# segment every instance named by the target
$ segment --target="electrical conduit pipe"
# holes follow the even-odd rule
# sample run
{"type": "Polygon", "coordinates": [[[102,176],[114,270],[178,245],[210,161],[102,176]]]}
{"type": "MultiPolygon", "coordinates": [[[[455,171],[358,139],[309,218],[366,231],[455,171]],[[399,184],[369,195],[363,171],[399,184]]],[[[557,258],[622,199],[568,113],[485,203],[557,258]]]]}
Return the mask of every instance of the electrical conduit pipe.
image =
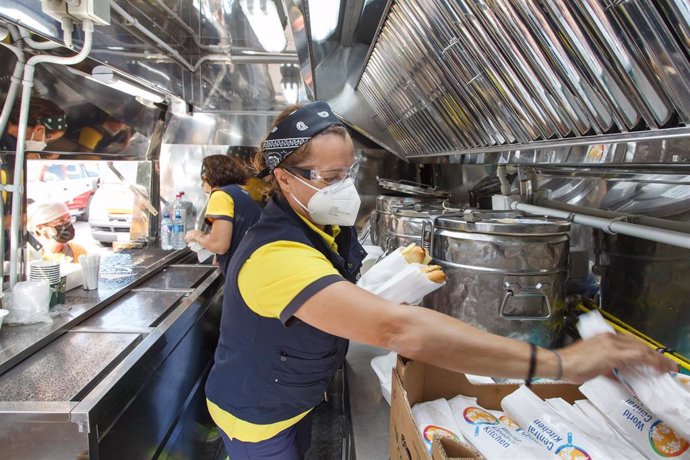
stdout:
{"type": "Polygon", "coordinates": [[[21,187],[25,148],[25,143],[29,111],[29,107],[36,65],[42,63],[49,63],[63,65],[73,65],[83,61],[89,54],[92,49],[94,25],[92,21],[83,20],[82,25],[84,32],[84,42],[81,51],[72,57],[61,57],[49,55],[37,55],[30,58],[25,64],[21,101],[14,174],[14,185],[15,191],[12,195],[12,214],[10,244],[10,289],[16,284],[18,272],[19,238],[21,218],[21,187]]]}
{"type": "Polygon", "coordinates": [[[135,18],[114,1],[111,1],[111,9],[130,24],[145,35],[151,40],[164,50],[178,62],[190,71],[194,71],[194,66],[187,61],[178,51],[173,48],[143,25],[135,18]]]}
{"type": "Polygon", "coordinates": [[[596,217],[527,204],[517,201],[513,201],[509,204],[510,209],[522,211],[530,214],[547,216],[564,219],[576,223],[599,229],[612,234],[621,234],[640,238],[674,246],[690,249],[690,235],[685,233],[633,224],[625,222],[617,218],[611,219],[596,217]]]}
{"type": "MultiPolygon", "coordinates": [[[[21,46],[21,42],[19,41],[20,47],[4,44],[3,45],[13,51],[17,58],[17,62],[15,65],[14,71],[11,77],[11,81],[1,114],[0,115],[0,134],[4,132],[8,122],[12,107],[16,98],[23,74],[26,61],[25,54],[21,46]]],[[[11,24],[10,23],[9,27],[13,37],[19,37],[17,27],[11,24]],[[13,28],[15,32],[12,33],[13,28]]]]}

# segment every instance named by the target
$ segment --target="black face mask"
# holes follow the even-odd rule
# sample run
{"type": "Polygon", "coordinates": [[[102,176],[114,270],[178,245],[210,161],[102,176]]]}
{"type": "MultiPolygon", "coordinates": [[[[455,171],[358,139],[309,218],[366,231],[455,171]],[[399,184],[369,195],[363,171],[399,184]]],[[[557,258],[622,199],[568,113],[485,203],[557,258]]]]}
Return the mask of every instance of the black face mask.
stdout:
{"type": "Polygon", "coordinates": [[[72,222],[60,225],[53,227],[56,233],[56,234],[51,237],[57,242],[60,243],[66,243],[74,238],[75,234],[75,230],[72,222]]]}

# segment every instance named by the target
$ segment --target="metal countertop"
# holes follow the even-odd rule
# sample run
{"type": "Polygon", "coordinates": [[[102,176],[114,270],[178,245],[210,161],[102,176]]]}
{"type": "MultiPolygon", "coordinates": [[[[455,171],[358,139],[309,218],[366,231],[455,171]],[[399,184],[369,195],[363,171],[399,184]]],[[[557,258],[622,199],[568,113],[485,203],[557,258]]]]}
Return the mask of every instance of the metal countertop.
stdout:
{"type": "Polygon", "coordinates": [[[155,248],[146,248],[135,252],[117,253],[102,258],[101,264],[98,290],[86,291],[79,287],[66,292],[64,305],[57,306],[60,313],[54,316],[52,323],[40,323],[25,325],[3,325],[0,331],[0,375],[29,355],[31,349],[45,345],[80,322],[105,302],[128,292],[124,289],[151,273],[158,267],[179,256],[179,252],[165,251],[155,248]]]}

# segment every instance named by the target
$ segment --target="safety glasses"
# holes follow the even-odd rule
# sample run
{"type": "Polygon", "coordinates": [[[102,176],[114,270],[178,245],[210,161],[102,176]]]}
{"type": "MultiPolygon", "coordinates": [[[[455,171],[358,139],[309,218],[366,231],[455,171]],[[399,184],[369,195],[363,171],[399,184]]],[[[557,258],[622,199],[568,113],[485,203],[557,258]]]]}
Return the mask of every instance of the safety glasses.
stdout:
{"type": "Polygon", "coordinates": [[[360,159],[356,158],[354,162],[351,166],[343,168],[317,169],[308,169],[292,166],[283,168],[294,174],[314,182],[321,183],[327,185],[331,185],[346,179],[346,178],[355,179],[357,175],[360,164],[360,159]]]}

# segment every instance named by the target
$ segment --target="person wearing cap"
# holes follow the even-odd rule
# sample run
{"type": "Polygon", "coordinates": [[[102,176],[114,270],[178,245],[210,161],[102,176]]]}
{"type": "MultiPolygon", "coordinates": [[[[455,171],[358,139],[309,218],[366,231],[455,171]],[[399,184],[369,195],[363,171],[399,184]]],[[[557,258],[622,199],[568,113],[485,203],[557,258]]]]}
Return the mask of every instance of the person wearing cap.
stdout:
{"type": "Polygon", "coordinates": [[[210,194],[205,215],[205,221],[211,228],[209,233],[194,229],[187,231],[184,238],[188,242],[196,242],[203,248],[216,254],[221,271],[225,275],[228,264],[240,241],[250,227],[258,220],[261,210],[259,206],[242,186],[246,181],[249,174],[246,166],[239,159],[226,155],[209,155],[202,160],[201,179],[205,193],[210,194]]]}
{"type": "Polygon", "coordinates": [[[68,209],[64,203],[48,201],[32,203],[27,212],[27,228],[41,244],[42,248],[39,253],[42,257],[51,259],[69,257],[72,262],[78,262],[79,256],[88,254],[86,250],[81,246],[71,241],[75,235],[75,230],[68,209]]]}
{"type": "MultiPolygon", "coordinates": [[[[26,131],[25,149],[27,152],[42,151],[47,147],[48,142],[54,141],[64,136],[67,129],[67,118],[63,109],[50,100],[38,97],[32,97],[29,106],[29,113],[26,131]]],[[[7,151],[15,151],[17,147],[17,137],[19,130],[20,107],[21,101],[17,100],[13,105],[5,131],[0,138],[0,150],[7,151]]]]}
{"type": "MultiPolygon", "coordinates": [[[[32,97],[29,106],[29,113],[26,132],[25,152],[33,152],[45,150],[48,142],[64,137],[67,127],[67,119],[64,110],[52,101],[38,97],[32,97]]],[[[17,147],[17,137],[19,129],[20,107],[21,102],[18,98],[12,107],[6,128],[0,137],[0,151],[15,152],[17,147]]],[[[11,223],[10,213],[11,208],[7,193],[3,190],[2,195],[5,212],[3,223],[5,230],[5,240],[7,243],[9,236],[8,230],[11,223]]],[[[5,185],[10,182],[13,172],[12,160],[8,162],[0,161],[0,183],[5,185]]],[[[31,155],[27,155],[27,159],[31,159],[31,155]]],[[[8,243],[5,251],[9,250],[8,243]]],[[[8,253],[4,257],[8,259],[8,253]]]]}
{"type": "Polygon", "coordinates": [[[350,339],[395,351],[404,356],[455,371],[496,377],[559,378],[575,382],[611,372],[615,367],[644,363],[661,372],[676,369],[675,364],[628,336],[606,334],[553,351],[483,331],[459,320],[430,309],[395,304],[354,285],[365,253],[358,241],[354,225],[361,202],[355,186],[358,164],[349,132],[325,102],[288,107],[277,118],[256,156],[256,164],[267,181],[271,196],[258,221],[245,235],[229,264],[226,277],[219,342],[206,386],[207,406],[222,435],[230,459],[301,459],[309,448],[312,409],[320,403],[331,380],[344,361],[350,339]]]}

